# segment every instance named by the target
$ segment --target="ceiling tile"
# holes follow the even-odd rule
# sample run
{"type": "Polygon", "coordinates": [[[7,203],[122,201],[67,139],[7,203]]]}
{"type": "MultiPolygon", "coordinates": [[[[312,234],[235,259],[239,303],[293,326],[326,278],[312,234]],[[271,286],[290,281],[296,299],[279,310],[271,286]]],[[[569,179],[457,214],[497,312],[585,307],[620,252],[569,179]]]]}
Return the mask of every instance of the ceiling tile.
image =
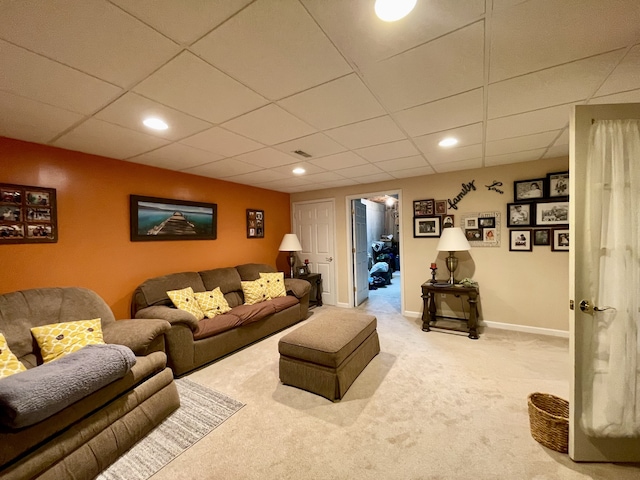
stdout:
{"type": "Polygon", "coordinates": [[[425,159],[420,155],[383,161],[375,163],[375,165],[385,171],[393,173],[398,170],[408,169],[410,168],[427,167],[428,165],[425,159]]]}
{"type": "Polygon", "coordinates": [[[361,184],[365,184],[386,181],[395,179],[390,173],[383,172],[385,173],[381,173],[370,175],[366,175],[356,178],[357,182],[361,184]]]}
{"type": "Polygon", "coordinates": [[[570,141],[570,137],[569,128],[565,128],[562,133],[555,141],[553,145],[553,146],[557,146],[564,145],[568,146],[570,141]]]}
{"type": "Polygon", "coordinates": [[[226,178],[227,181],[244,184],[252,185],[281,180],[288,178],[287,176],[282,173],[271,170],[259,170],[259,171],[236,175],[226,178]]]}
{"type": "Polygon", "coordinates": [[[355,74],[351,74],[308,90],[278,102],[280,106],[319,129],[327,129],[383,115],[385,111],[376,99],[355,74]]]}
{"type": "Polygon", "coordinates": [[[380,145],[358,149],[355,152],[371,162],[375,162],[410,156],[418,154],[420,153],[411,142],[407,140],[399,140],[401,141],[392,142],[380,145]]]}
{"type": "Polygon", "coordinates": [[[549,148],[545,154],[544,154],[543,158],[548,158],[569,157],[569,145],[557,145],[549,148]]]}
{"type": "Polygon", "coordinates": [[[341,144],[351,149],[355,149],[363,147],[385,143],[406,138],[404,134],[389,116],[385,116],[349,125],[326,131],[325,133],[341,144]]]}
{"type": "Polygon", "coordinates": [[[315,129],[274,104],[270,104],[266,106],[237,118],[223,124],[222,126],[227,129],[251,138],[267,145],[272,145],[296,138],[301,137],[315,133],[315,129]]]}
{"type": "Polygon", "coordinates": [[[236,156],[235,158],[246,163],[265,168],[269,168],[283,165],[287,165],[298,162],[300,160],[292,156],[271,148],[265,148],[260,150],[250,152],[236,156]]]}
{"type": "Polygon", "coordinates": [[[215,154],[177,143],[174,143],[140,155],[127,159],[128,161],[172,170],[184,170],[196,166],[203,165],[223,158],[215,154]]]}
{"type": "Polygon", "coordinates": [[[414,168],[391,172],[391,175],[395,178],[409,178],[421,176],[434,174],[435,172],[433,168],[429,166],[424,167],[414,168]]]}
{"type": "Polygon", "coordinates": [[[118,159],[125,159],[159,147],[169,143],[165,140],[141,133],[102,121],[90,118],[56,140],[53,145],[71,150],[78,151],[118,159]]]}
{"type": "Polygon", "coordinates": [[[367,164],[365,165],[361,165],[345,168],[341,168],[335,171],[340,175],[349,178],[354,178],[358,181],[359,177],[370,175],[384,173],[381,169],[372,164],[367,164]]]}
{"type": "Polygon", "coordinates": [[[542,148],[546,148],[551,145],[561,131],[554,131],[500,140],[487,142],[485,152],[486,156],[493,156],[510,153],[532,150],[542,148]]]}
{"type": "Polygon", "coordinates": [[[398,112],[394,116],[398,122],[411,137],[450,129],[483,121],[483,94],[482,89],[477,89],[437,101],[398,112]]]}
{"type": "Polygon", "coordinates": [[[248,164],[233,158],[228,158],[221,160],[212,162],[208,164],[190,168],[183,170],[187,173],[215,178],[223,178],[261,170],[261,168],[257,166],[248,164]]]}
{"type": "Polygon", "coordinates": [[[595,96],[601,96],[640,88],[640,44],[630,50],[619,65],[614,70],[604,83],[598,90],[595,96]]]}
{"type": "Polygon", "coordinates": [[[98,113],[93,117],[147,134],[172,140],[176,140],[211,127],[211,124],[155,102],[134,93],[127,93],[98,113]],[[143,125],[143,120],[148,117],[158,117],[170,126],[165,130],[153,130],[143,125]]]}
{"type": "Polygon", "coordinates": [[[479,18],[484,12],[485,0],[420,0],[410,15],[396,22],[385,22],[376,17],[371,0],[302,0],[303,3],[343,53],[361,67],[395,55],[456,30],[479,18]]]}
{"type": "Polygon", "coordinates": [[[220,123],[264,105],[267,101],[243,85],[188,52],[183,52],[134,88],[135,92],[196,117],[215,123],[220,123]]]}
{"type": "Polygon", "coordinates": [[[427,160],[432,164],[450,163],[477,158],[481,158],[483,154],[483,149],[482,144],[477,144],[473,145],[469,145],[445,149],[441,149],[438,151],[433,151],[431,154],[427,155],[427,160]]]}
{"type": "Polygon", "coordinates": [[[321,172],[323,173],[308,174],[304,177],[309,181],[313,183],[323,183],[335,181],[344,180],[344,177],[339,175],[334,172],[321,172]]]}
{"type": "Polygon", "coordinates": [[[79,114],[48,105],[26,98],[4,92],[0,92],[0,130],[0,136],[45,144],[84,118],[79,114]]]}
{"type": "Polygon", "coordinates": [[[490,82],[494,82],[621,48],[638,41],[638,24],[640,24],[640,11],[637,0],[576,0],[536,0],[522,3],[512,8],[496,11],[492,20],[490,82]]]}
{"type": "Polygon", "coordinates": [[[488,95],[488,115],[490,119],[552,106],[570,103],[584,100],[590,96],[602,80],[613,68],[622,55],[623,51],[617,51],[567,64],[490,85],[488,95]]]}
{"type": "Polygon", "coordinates": [[[500,165],[517,163],[538,160],[542,157],[546,150],[544,149],[531,150],[522,152],[505,154],[485,157],[485,166],[487,167],[500,165]]]}
{"type": "Polygon", "coordinates": [[[298,162],[286,165],[271,168],[270,170],[278,172],[284,174],[289,178],[294,178],[303,177],[308,180],[310,176],[315,174],[319,175],[327,173],[325,169],[309,162],[302,161],[298,161],[298,162]],[[292,173],[294,169],[299,167],[305,169],[305,173],[301,175],[292,173]]]}
{"type": "Polygon", "coordinates": [[[482,158],[471,159],[462,161],[446,163],[439,164],[434,166],[435,171],[438,173],[442,173],[480,168],[483,166],[482,158]]]}
{"type": "Polygon", "coordinates": [[[640,103],[640,89],[635,90],[631,90],[631,91],[608,95],[591,99],[588,103],[591,104],[600,104],[623,103],[640,103]]]}
{"type": "Polygon", "coordinates": [[[476,123],[471,125],[447,130],[433,134],[421,136],[414,138],[415,143],[431,161],[432,157],[446,156],[448,151],[454,150],[473,145],[481,144],[483,140],[483,128],[482,123],[476,123]],[[458,140],[457,145],[450,147],[442,147],[437,144],[447,137],[452,137],[458,140]]]}
{"type": "Polygon", "coordinates": [[[561,105],[557,106],[500,118],[487,121],[487,141],[497,140],[507,138],[521,136],[529,134],[564,128],[568,125],[570,118],[572,109],[572,105],[561,105]]]}
{"type": "Polygon", "coordinates": [[[122,87],[126,87],[141,79],[178,53],[179,46],[156,31],[140,22],[109,2],[98,0],[58,0],[54,2],[23,1],[17,2],[5,0],[0,3],[0,37],[28,49],[122,87]]]}
{"type": "Polygon", "coordinates": [[[177,2],[173,0],[109,0],[131,14],[179,43],[190,44],[220,24],[252,1],[250,0],[199,1],[177,2]]]}
{"type": "Polygon", "coordinates": [[[0,40],[0,63],[2,67],[2,75],[0,75],[0,90],[15,94],[68,110],[84,114],[90,114],[121,93],[122,89],[76,70],[0,40]]]}
{"type": "Polygon", "coordinates": [[[289,178],[285,179],[266,182],[261,182],[259,185],[263,188],[279,190],[279,189],[286,188],[302,186],[307,186],[311,183],[306,180],[306,179],[298,177],[299,178],[289,178]]]}
{"type": "Polygon", "coordinates": [[[365,160],[352,152],[345,152],[328,156],[318,159],[309,160],[309,163],[319,166],[328,170],[333,170],[369,163],[365,160]]]}
{"type": "Polygon", "coordinates": [[[316,158],[334,154],[345,151],[347,149],[322,133],[317,133],[279,144],[273,146],[275,148],[286,153],[291,153],[297,150],[301,150],[316,158]]]}
{"type": "Polygon", "coordinates": [[[351,72],[351,68],[300,3],[292,1],[259,0],[246,8],[192,46],[194,52],[271,100],[282,98],[320,84],[351,72]],[[271,22],[265,19],[278,19],[271,22]]]}
{"type": "Polygon", "coordinates": [[[388,59],[371,65],[363,70],[364,79],[379,96],[382,102],[393,112],[480,87],[483,83],[484,22],[477,23],[388,59]]]}
{"type": "Polygon", "coordinates": [[[338,180],[326,182],[320,185],[319,184],[320,188],[336,188],[356,185],[359,183],[354,179],[344,179],[342,180],[338,180]]]}
{"type": "Polygon", "coordinates": [[[180,141],[180,143],[211,152],[216,153],[225,157],[230,157],[251,151],[261,149],[264,145],[242,136],[219,127],[214,127],[180,141]]]}

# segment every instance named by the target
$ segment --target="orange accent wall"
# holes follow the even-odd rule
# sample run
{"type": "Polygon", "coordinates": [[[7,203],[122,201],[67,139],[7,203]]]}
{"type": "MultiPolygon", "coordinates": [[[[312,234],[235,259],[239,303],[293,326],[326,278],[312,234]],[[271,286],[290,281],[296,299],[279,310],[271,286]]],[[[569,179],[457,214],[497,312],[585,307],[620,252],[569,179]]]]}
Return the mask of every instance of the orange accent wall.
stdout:
{"type": "Polygon", "coordinates": [[[288,194],[76,152],[4,138],[0,138],[0,183],[6,183],[55,188],[57,198],[58,242],[53,244],[0,245],[0,293],[31,288],[62,286],[80,286],[94,290],[105,299],[118,319],[129,318],[132,293],[136,286],[148,278],[169,273],[201,270],[253,262],[270,264],[287,271],[286,256],[277,251],[284,234],[290,232],[290,198],[288,194]],[[216,203],[218,207],[217,240],[198,240],[130,242],[129,194],[216,203]],[[265,210],[265,239],[246,239],[246,208],[265,210]]]}

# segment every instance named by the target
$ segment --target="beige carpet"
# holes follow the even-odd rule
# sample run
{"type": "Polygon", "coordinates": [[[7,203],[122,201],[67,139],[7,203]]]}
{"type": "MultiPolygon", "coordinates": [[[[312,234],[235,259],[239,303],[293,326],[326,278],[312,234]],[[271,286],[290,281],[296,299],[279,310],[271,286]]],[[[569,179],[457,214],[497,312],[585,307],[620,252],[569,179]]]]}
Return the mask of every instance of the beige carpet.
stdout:
{"type": "MultiPolygon", "coordinates": [[[[382,352],[372,361],[339,403],[279,383],[277,342],[286,330],[190,375],[189,379],[246,403],[245,407],[151,478],[155,480],[196,479],[430,479],[536,479],[598,479],[639,480],[640,467],[608,464],[575,464],[565,455],[544,448],[530,437],[526,399],[530,392],[541,391],[568,398],[569,361],[567,340],[495,330],[485,331],[477,342],[456,334],[421,331],[421,321],[400,316],[399,295],[392,295],[399,282],[395,277],[390,287],[370,292],[370,298],[360,309],[376,314],[382,352]]],[[[326,306],[315,309],[311,319],[340,309],[326,306]]]]}

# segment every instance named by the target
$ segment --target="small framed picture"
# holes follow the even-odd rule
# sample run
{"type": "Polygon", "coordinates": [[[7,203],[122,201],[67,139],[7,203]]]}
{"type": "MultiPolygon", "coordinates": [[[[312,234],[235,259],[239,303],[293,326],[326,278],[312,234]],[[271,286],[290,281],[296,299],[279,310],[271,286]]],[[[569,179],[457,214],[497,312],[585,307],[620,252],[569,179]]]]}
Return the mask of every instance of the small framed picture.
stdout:
{"type": "Polygon", "coordinates": [[[559,172],[551,173],[547,174],[547,182],[549,191],[548,195],[550,198],[559,197],[565,197],[569,195],[569,172],[568,171],[564,172],[559,172]]]}
{"type": "Polygon", "coordinates": [[[447,204],[446,200],[435,200],[435,214],[438,215],[445,215],[446,213],[447,208],[447,204]]]}
{"type": "Polygon", "coordinates": [[[467,217],[469,218],[465,218],[464,229],[477,229],[478,227],[478,217],[467,217]]]}
{"type": "Polygon", "coordinates": [[[540,178],[536,179],[519,181],[514,181],[514,202],[526,201],[540,199],[544,197],[544,192],[545,178],[540,178]]]}
{"type": "Polygon", "coordinates": [[[552,236],[551,251],[569,251],[570,244],[569,229],[567,228],[557,228],[552,230],[552,236]]]}
{"type": "Polygon", "coordinates": [[[468,241],[482,241],[483,239],[483,235],[482,230],[478,229],[465,229],[465,234],[468,241]]]}
{"type": "Polygon", "coordinates": [[[533,210],[535,209],[534,204],[528,203],[507,203],[507,226],[510,227],[531,226],[532,222],[533,210]]]}
{"type": "Polygon", "coordinates": [[[496,224],[495,221],[495,217],[479,217],[478,220],[478,226],[481,228],[495,228],[496,224]]]}
{"type": "Polygon", "coordinates": [[[309,275],[309,269],[307,265],[303,265],[298,267],[298,276],[305,276],[309,275]]]}
{"type": "Polygon", "coordinates": [[[489,243],[493,243],[497,242],[498,235],[497,234],[497,229],[495,228],[484,228],[482,229],[483,241],[489,243]]]}
{"type": "Polygon", "coordinates": [[[533,246],[546,246],[550,245],[550,229],[535,229],[534,231],[533,246]]]}
{"type": "Polygon", "coordinates": [[[32,243],[55,243],[58,239],[56,205],[56,190],[52,188],[7,184],[0,184],[0,244],[32,243]]]}
{"type": "Polygon", "coordinates": [[[536,205],[536,226],[569,224],[569,201],[563,201],[559,202],[538,202],[536,205]]]}
{"type": "Polygon", "coordinates": [[[246,209],[247,233],[247,238],[264,238],[264,210],[246,209]]]}
{"type": "Polygon", "coordinates": [[[424,200],[420,200],[414,201],[414,217],[424,217],[433,216],[435,211],[435,201],[432,199],[428,199],[424,200]]]}
{"type": "Polygon", "coordinates": [[[454,215],[445,215],[443,216],[442,217],[442,229],[452,227],[454,226],[454,215]]]}
{"type": "Polygon", "coordinates": [[[532,229],[515,229],[510,231],[510,238],[509,251],[532,251],[532,229]]]}
{"type": "Polygon", "coordinates": [[[433,216],[431,217],[420,217],[414,218],[414,238],[425,237],[432,238],[436,238],[440,237],[441,233],[441,217],[437,216],[433,216]]]}

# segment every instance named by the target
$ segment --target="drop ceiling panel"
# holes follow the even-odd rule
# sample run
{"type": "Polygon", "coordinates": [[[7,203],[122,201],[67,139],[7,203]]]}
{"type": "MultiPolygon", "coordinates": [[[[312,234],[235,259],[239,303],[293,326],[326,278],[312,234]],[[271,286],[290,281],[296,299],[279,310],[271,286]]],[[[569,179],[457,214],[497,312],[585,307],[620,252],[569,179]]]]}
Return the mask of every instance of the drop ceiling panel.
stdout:
{"type": "Polygon", "coordinates": [[[344,180],[339,180],[327,182],[325,182],[319,187],[322,188],[336,188],[350,186],[358,184],[358,182],[354,179],[342,179],[344,180]]]}
{"type": "Polygon", "coordinates": [[[141,20],[179,43],[190,44],[205,34],[250,3],[251,0],[226,0],[222,1],[192,0],[187,1],[163,0],[109,0],[141,20]]]}
{"type": "Polygon", "coordinates": [[[490,141],[513,137],[521,136],[534,133],[560,129],[566,127],[569,122],[572,109],[572,105],[559,105],[559,106],[542,109],[529,112],[491,120],[487,121],[487,136],[486,140],[490,141]]]}
{"type": "Polygon", "coordinates": [[[286,153],[293,154],[291,153],[297,150],[301,150],[311,155],[316,158],[326,156],[345,151],[347,149],[322,133],[316,133],[290,141],[275,145],[274,148],[286,153]]]}
{"type": "Polygon", "coordinates": [[[383,172],[385,173],[381,173],[370,175],[366,175],[356,178],[357,182],[361,184],[365,184],[386,181],[395,179],[390,173],[383,172]]]}
{"type": "Polygon", "coordinates": [[[385,111],[376,99],[355,74],[351,74],[316,87],[278,102],[283,108],[312,125],[320,129],[327,129],[383,115],[385,111]]]}
{"type": "Polygon", "coordinates": [[[215,123],[220,123],[266,104],[266,100],[240,83],[187,52],[183,52],[134,88],[135,92],[193,116],[215,123]]]}
{"type": "Polygon", "coordinates": [[[283,180],[289,177],[279,172],[272,170],[262,170],[253,172],[227,177],[227,181],[236,183],[247,184],[251,185],[260,184],[272,181],[283,180]]]}
{"type": "Polygon", "coordinates": [[[225,123],[222,126],[227,129],[248,137],[267,145],[272,145],[276,144],[315,133],[315,129],[284,110],[275,104],[270,104],[266,106],[225,123]]]}
{"type": "Polygon", "coordinates": [[[489,142],[487,142],[486,147],[485,154],[489,156],[493,156],[510,153],[532,150],[542,148],[546,148],[550,146],[561,132],[559,130],[531,135],[505,139],[489,142]]]}
{"type": "Polygon", "coordinates": [[[217,178],[225,178],[231,176],[252,172],[260,170],[260,167],[248,164],[233,158],[229,158],[213,162],[208,164],[190,168],[184,170],[185,172],[208,177],[217,178]]]}
{"type": "Polygon", "coordinates": [[[121,93],[122,89],[76,70],[0,40],[0,63],[2,67],[2,75],[0,75],[0,90],[15,94],[68,110],[84,114],[90,114],[109,101],[115,98],[121,93]]]}
{"type": "Polygon", "coordinates": [[[435,171],[438,173],[442,173],[480,168],[483,166],[482,158],[471,159],[462,161],[447,163],[442,163],[434,166],[435,171]]]}
{"type": "Polygon", "coordinates": [[[483,121],[483,96],[482,89],[474,90],[396,113],[394,117],[410,136],[416,136],[450,129],[483,121]]]}
{"type": "Polygon", "coordinates": [[[367,164],[368,162],[352,152],[345,152],[328,156],[318,159],[309,160],[309,163],[316,165],[327,170],[335,170],[358,165],[367,164]]]}
{"type": "Polygon", "coordinates": [[[391,175],[395,178],[409,178],[432,174],[435,173],[434,169],[428,165],[427,167],[421,167],[402,170],[391,172],[391,175]]]}
{"type": "Polygon", "coordinates": [[[640,89],[635,90],[604,96],[591,99],[588,103],[591,104],[621,103],[640,103],[640,89]]]}
{"type": "Polygon", "coordinates": [[[536,150],[531,150],[522,152],[505,154],[485,157],[485,166],[487,167],[500,165],[517,163],[531,161],[540,159],[547,149],[538,149],[536,150]]]}
{"type": "Polygon", "coordinates": [[[368,164],[344,168],[336,170],[339,175],[349,178],[353,178],[357,180],[361,177],[369,175],[384,173],[381,169],[372,164],[368,164]]]}
{"type": "Polygon", "coordinates": [[[196,166],[207,164],[223,158],[215,154],[184,145],[178,143],[174,143],[149,152],[127,159],[128,161],[173,170],[181,170],[190,168],[196,166]]]}
{"type": "Polygon", "coordinates": [[[489,86],[488,115],[490,119],[562,104],[581,101],[592,95],[604,77],[608,74],[623,55],[622,50],[567,64],[493,84],[489,86]]]}
{"type": "Polygon", "coordinates": [[[640,88],[640,44],[630,50],[601,87],[597,91],[595,96],[602,96],[618,92],[636,89],[640,88]]]}
{"type": "Polygon", "coordinates": [[[349,125],[326,131],[325,133],[339,143],[351,149],[353,149],[405,139],[405,135],[398,127],[389,116],[385,116],[349,125]]]}
{"type": "Polygon", "coordinates": [[[309,178],[311,175],[318,174],[318,175],[328,173],[325,169],[309,162],[297,161],[297,162],[290,164],[272,168],[271,170],[282,173],[287,177],[294,178],[304,178],[310,181],[309,178]],[[293,169],[294,169],[299,167],[305,169],[305,173],[302,175],[298,175],[293,173],[293,169]]]}
{"type": "Polygon", "coordinates": [[[472,145],[443,149],[439,151],[434,151],[426,157],[430,163],[434,165],[438,164],[455,162],[477,158],[482,158],[483,153],[482,144],[475,144],[477,145],[472,145]]]}
{"type": "Polygon", "coordinates": [[[230,157],[251,151],[261,149],[264,145],[242,136],[219,127],[214,127],[202,132],[181,140],[180,143],[211,152],[216,153],[225,157],[230,157]]]}
{"type": "Polygon", "coordinates": [[[471,145],[480,145],[483,140],[483,126],[481,122],[470,125],[423,136],[417,137],[414,140],[422,152],[426,154],[427,158],[431,159],[432,156],[446,155],[446,151],[459,149],[471,145]],[[450,147],[442,147],[437,144],[444,139],[449,137],[457,139],[458,143],[454,146],[450,147]]]}
{"type": "Polygon", "coordinates": [[[393,173],[394,171],[412,168],[425,167],[429,165],[421,155],[414,156],[383,161],[375,163],[375,165],[385,171],[393,173]]]}
{"type": "Polygon", "coordinates": [[[392,142],[380,145],[358,149],[355,152],[371,162],[375,162],[411,156],[419,153],[415,146],[408,140],[399,140],[401,141],[392,142]]]}
{"type": "Polygon", "coordinates": [[[300,160],[292,156],[271,148],[265,148],[260,150],[255,151],[236,156],[236,159],[254,165],[264,168],[270,168],[285,165],[289,165],[297,162],[300,160]]]}
{"type": "Polygon", "coordinates": [[[90,0],[78,1],[70,0],[18,2],[5,0],[0,3],[0,37],[28,49],[122,87],[128,86],[144,77],[180,51],[178,45],[110,3],[102,0],[90,0]]]}
{"type": "Polygon", "coordinates": [[[279,99],[320,84],[351,72],[351,68],[298,1],[286,1],[258,0],[192,46],[194,52],[271,100],[279,99]]]}
{"type": "Polygon", "coordinates": [[[545,159],[549,158],[568,157],[569,155],[569,145],[556,145],[558,146],[553,146],[549,148],[542,158],[546,158],[545,159]]]}
{"type": "Polygon", "coordinates": [[[209,128],[211,124],[168,107],[134,93],[127,93],[96,114],[95,118],[119,125],[127,128],[151,135],[172,140],[177,140],[209,128]],[[144,126],[143,120],[149,117],[158,117],[170,126],[165,130],[154,130],[144,126]]]}
{"type": "Polygon", "coordinates": [[[19,139],[32,142],[45,144],[84,118],[79,114],[48,105],[5,92],[0,92],[0,136],[19,139]]]}
{"type": "Polygon", "coordinates": [[[388,59],[377,63],[363,69],[364,78],[374,91],[379,93],[382,102],[392,111],[397,111],[483,86],[483,75],[484,25],[482,21],[388,59]]]}
{"type": "Polygon", "coordinates": [[[344,177],[341,176],[334,172],[324,172],[318,173],[305,174],[305,178],[309,181],[313,183],[323,183],[335,181],[344,180],[344,177]]]}
{"type": "Polygon", "coordinates": [[[118,159],[125,159],[159,147],[168,143],[166,140],[141,133],[102,121],[90,118],[56,140],[53,145],[63,148],[118,159]]]}

